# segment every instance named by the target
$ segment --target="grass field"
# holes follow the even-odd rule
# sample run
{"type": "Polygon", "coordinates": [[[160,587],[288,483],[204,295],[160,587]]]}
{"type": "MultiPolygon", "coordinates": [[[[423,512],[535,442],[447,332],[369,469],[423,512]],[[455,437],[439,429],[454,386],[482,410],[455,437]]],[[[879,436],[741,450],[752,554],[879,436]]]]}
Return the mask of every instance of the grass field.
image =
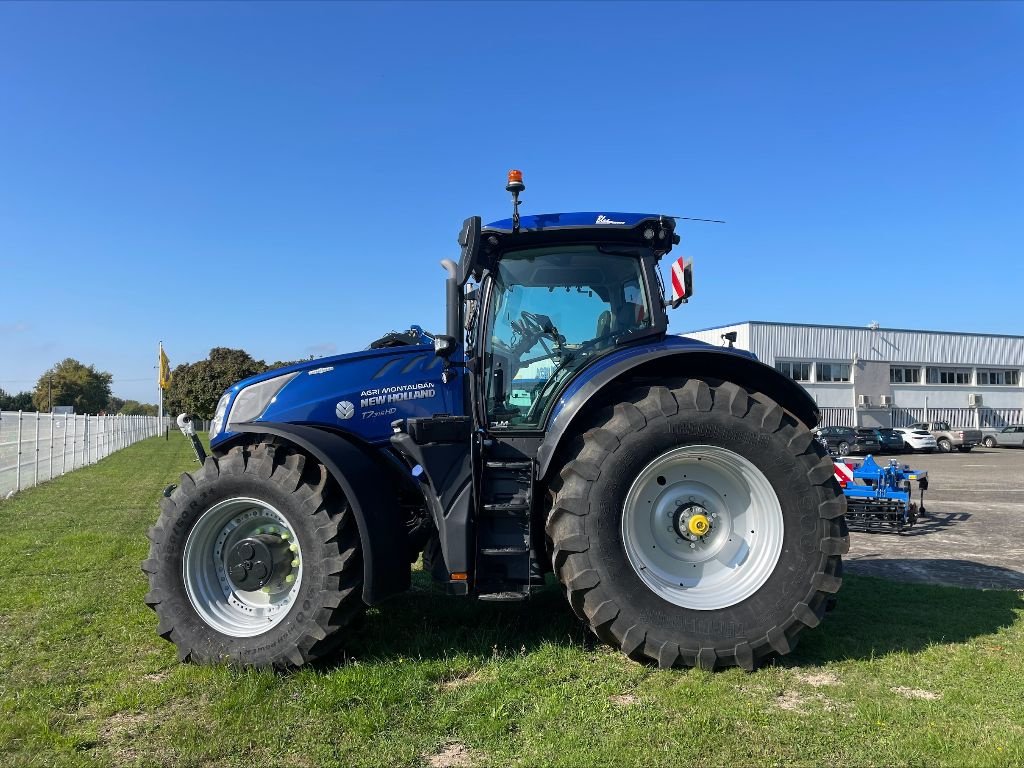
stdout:
{"type": "Polygon", "coordinates": [[[318,668],[283,674],[179,665],[173,648],[155,635],[155,615],[141,603],[147,587],[139,569],[160,490],[193,464],[184,440],[148,440],[83,469],[0,503],[0,573],[6,586],[0,605],[0,766],[103,765],[317,766],[324,765],[823,765],[1020,765],[1024,760],[1024,604],[1021,593],[962,590],[848,577],[835,613],[785,661],[756,673],[653,670],[589,642],[554,587],[524,605],[497,606],[437,595],[421,573],[412,592],[373,609],[347,644],[348,655],[318,668]]]}

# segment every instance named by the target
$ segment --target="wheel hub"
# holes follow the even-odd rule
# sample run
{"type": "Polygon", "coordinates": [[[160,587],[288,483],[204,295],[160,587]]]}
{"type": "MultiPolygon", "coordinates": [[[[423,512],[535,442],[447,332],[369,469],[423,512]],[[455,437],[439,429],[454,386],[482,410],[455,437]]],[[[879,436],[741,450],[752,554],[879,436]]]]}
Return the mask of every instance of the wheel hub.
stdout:
{"type": "Polygon", "coordinates": [[[671,449],[652,461],[638,476],[625,499],[622,521],[622,535],[626,554],[637,575],[655,594],[676,605],[701,610],[713,610],[740,602],[755,592],[771,575],[782,549],[783,526],[781,505],[768,479],[749,460],[725,448],[707,445],[689,445],[671,449]]]}
{"type": "Polygon", "coordinates": [[[710,522],[705,514],[699,513],[695,513],[690,518],[688,522],[688,530],[693,535],[701,537],[708,533],[710,529],[710,522]]]}
{"type": "Polygon", "coordinates": [[[256,591],[274,582],[283,582],[291,570],[292,555],[287,541],[278,534],[260,534],[239,540],[229,551],[225,564],[230,582],[237,589],[243,591],[256,591]]]}
{"type": "Polygon", "coordinates": [[[261,634],[282,621],[295,604],[303,581],[302,553],[296,535],[283,515],[264,501],[248,497],[234,497],[215,504],[198,518],[185,543],[182,574],[189,601],[204,622],[218,632],[235,637],[250,637],[261,634]]]}

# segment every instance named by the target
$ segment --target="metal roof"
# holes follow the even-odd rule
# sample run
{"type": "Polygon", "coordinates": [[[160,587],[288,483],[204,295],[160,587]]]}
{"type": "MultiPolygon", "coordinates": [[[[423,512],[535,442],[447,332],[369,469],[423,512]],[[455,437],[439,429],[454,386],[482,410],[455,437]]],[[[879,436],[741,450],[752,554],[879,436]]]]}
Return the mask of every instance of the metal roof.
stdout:
{"type": "Polygon", "coordinates": [[[777,326],[788,326],[802,328],[811,328],[849,330],[912,333],[1001,338],[1020,340],[1024,340],[1024,335],[1002,334],[915,329],[884,327],[873,328],[869,326],[856,326],[829,324],[800,323],[776,321],[746,320],[732,323],[725,323],[705,328],[686,330],[684,334],[707,332],[714,331],[729,327],[744,325],[777,326]]]}

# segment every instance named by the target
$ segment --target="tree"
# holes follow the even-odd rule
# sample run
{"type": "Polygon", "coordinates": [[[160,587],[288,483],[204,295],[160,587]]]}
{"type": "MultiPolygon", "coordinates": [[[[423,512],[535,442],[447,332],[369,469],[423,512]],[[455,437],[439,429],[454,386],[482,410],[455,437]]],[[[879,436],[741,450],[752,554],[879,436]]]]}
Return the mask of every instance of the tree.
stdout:
{"type": "Polygon", "coordinates": [[[24,411],[35,410],[32,401],[32,393],[25,391],[14,394],[9,394],[0,388],[0,410],[9,411],[24,411]]]}
{"type": "Polygon", "coordinates": [[[111,397],[111,386],[112,374],[105,372],[97,371],[94,366],[84,364],[71,358],[67,358],[42,374],[31,397],[38,411],[50,412],[54,406],[63,405],[73,406],[76,413],[97,413],[105,408],[111,397]]]}
{"type": "Polygon", "coordinates": [[[158,406],[150,404],[143,404],[138,401],[129,399],[130,400],[123,401],[118,413],[126,415],[137,415],[154,416],[158,415],[158,406]]]}
{"type": "Polygon", "coordinates": [[[115,414],[120,413],[126,402],[126,401],[115,396],[111,396],[104,410],[105,410],[106,414],[115,414]]]}
{"type": "Polygon", "coordinates": [[[219,398],[226,389],[240,380],[264,371],[268,368],[264,361],[254,359],[244,350],[219,347],[211,349],[207,359],[176,366],[172,373],[171,385],[165,397],[165,405],[167,412],[172,414],[186,412],[203,419],[212,418],[219,398]]]}

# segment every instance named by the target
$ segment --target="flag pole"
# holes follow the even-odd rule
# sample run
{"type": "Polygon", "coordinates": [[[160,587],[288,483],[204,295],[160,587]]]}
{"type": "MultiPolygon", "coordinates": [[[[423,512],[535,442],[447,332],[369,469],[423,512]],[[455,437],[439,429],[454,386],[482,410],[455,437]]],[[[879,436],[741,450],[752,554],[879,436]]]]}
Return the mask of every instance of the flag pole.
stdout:
{"type": "Polygon", "coordinates": [[[158,354],[158,405],[158,421],[159,429],[163,431],[163,388],[161,379],[163,374],[163,356],[162,339],[159,343],[158,354]]]}

